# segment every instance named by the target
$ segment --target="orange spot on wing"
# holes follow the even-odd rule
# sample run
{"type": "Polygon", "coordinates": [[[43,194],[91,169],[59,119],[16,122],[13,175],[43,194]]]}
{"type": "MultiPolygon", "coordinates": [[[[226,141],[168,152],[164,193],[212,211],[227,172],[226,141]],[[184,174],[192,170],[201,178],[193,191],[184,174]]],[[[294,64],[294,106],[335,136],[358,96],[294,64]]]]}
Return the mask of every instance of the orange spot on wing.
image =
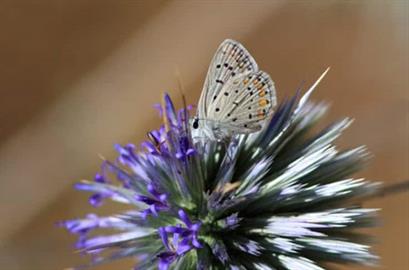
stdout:
{"type": "Polygon", "coordinates": [[[263,107],[267,105],[268,103],[266,99],[260,99],[259,102],[259,106],[263,107]]]}
{"type": "Polygon", "coordinates": [[[257,115],[259,118],[264,118],[265,114],[265,112],[261,110],[258,110],[257,115]]]}

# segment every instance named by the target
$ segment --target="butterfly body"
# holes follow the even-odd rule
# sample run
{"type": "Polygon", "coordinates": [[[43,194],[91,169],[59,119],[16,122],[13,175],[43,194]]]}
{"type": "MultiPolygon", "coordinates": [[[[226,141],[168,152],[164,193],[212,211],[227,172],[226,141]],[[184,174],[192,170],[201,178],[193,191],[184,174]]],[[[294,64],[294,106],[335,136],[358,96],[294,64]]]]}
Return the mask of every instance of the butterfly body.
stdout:
{"type": "Polygon", "coordinates": [[[276,104],[276,96],[273,82],[268,74],[258,69],[257,63],[247,50],[239,43],[233,40],[226,39],[219,47],[214,56],[210,65],[199,102],[197,114],[191,123],[194,137],[211,139],[212,140],[223,140],[237,134],[245,134],[255,132],[261,129],[266,120],[271,115],[276,104]]]}

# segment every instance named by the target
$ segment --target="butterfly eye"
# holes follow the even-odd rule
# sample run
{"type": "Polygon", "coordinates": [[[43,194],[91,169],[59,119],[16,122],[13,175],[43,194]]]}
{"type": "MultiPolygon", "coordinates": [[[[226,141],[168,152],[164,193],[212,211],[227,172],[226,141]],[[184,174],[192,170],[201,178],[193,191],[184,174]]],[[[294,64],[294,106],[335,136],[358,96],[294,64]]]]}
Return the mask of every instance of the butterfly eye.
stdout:
{"type": "Polygon", "coordinates": [[[193,128],[196,129],[199,127],[199,123],[197,122],[200,120],[196,119],[195,119],[193,123],[193,128]]]}

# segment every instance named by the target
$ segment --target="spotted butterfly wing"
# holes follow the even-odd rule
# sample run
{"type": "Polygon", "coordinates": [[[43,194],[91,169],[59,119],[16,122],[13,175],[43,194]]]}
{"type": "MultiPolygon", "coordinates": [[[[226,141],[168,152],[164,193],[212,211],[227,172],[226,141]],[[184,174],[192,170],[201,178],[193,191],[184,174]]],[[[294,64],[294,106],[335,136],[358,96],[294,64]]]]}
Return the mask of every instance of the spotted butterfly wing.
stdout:
{"type": "Polygon", "coordinates": [[[198,118],[202,119],[207,118],[208,110],[210,105],[219,95],[222,89],[228,82],[232,78],[238,77],[238,76],[252,72],[256,72],[258,69],[256,62],[246,49],[239,43],[233,40],[227,39],[218,48],[212,60],[210,65],[199,102],[198,109],[198,118]]]}
{"type": "Polygon", "coordinates": [[[209,104],[207,118],[220,124],[221,126],[231,130],[231,133],[249,133],[254,132],[260,129],[265,119],[271,115],[276,104],[276,97],[274,84],[269,75],[262,71],[258,71],[242,74],[229,80],[223,87],[219,95],[213,102],[209,104]]]}
{"type": "Polygon", "coordinates": [[[193,122],[192,126],[198,138],[221,139],[228,137],[235,134],[250,133],[259,130],[262,126],[266,118],[270,116],[276,103],[276,98],[274,84],[268,74],[262,71],[259,71],[256,62],[246,49],[238,42],[231,40],[225,40],[219,47],[210,65],[198,106],[198,113],[193,122]]]}

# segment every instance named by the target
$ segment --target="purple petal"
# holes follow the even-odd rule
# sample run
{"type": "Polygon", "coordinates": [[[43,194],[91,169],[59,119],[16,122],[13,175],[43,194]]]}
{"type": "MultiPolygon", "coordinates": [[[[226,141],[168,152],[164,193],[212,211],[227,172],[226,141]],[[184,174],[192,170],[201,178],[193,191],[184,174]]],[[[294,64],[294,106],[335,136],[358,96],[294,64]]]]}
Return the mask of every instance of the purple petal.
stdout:
{"type": "Polygon", "coordinates": [[[166,129],[164,125],[161,125],[159,131],[158,131],[160,135],[159,134],[159,139],[162,137],[166,137],[167,131],[166,133],[166,129]]]}
{"type": "Polygon", "coordinates": [[[182,209],[181,208],[178,212],[178,214],[180,218],[187,226],[187,227],[191,228],[190,227],[192,224],[188,216],[184,210],[182,209]]]}
{"type": "Polygon", "coordinates": [[[100,249],[102,245],[103,246],[126,241],[142,236],[140,231],[130,231],[124,233],[111,235],[99,236],[88,239],[84,242],[83,243],[83,248],[88,249],[100,249]]]}
{"type": "Polygon", "coordinates": [[[163,203],[167,202],[168,195],[166,194],[162,194],[159,196],[159,200],[163,203]]]}
{"type": "Polygon", "coordinates": [[[190,230],[192,230],[194,232],[198,232],[201,226],[201,224],[202,223],[199,222],[195,223],[190,226],[190,230]]]}
{"type": "Polygon", "coordinates": [[[98,183],[106,183],[106,181],[104,177],[104,176],[98,173],[97,173],[94,178],[94,181],[98,183]]]}
{"type": "Polygon", "coordinates": [[[160,194],[152,184],[148,184],[147,187],[148,192],[152,194],[155,198],[159,198],[161,194],[161,192],[160,194]]]}
{"type": "Polygon", "coordinates": [[[141,214],[141,218],[144,220],[146,220],[147,217],[151,214],[151,210],[149,209],[147,209],[143,211],[139,214],[141,214]]]}
{"type": "Polygon", "coordinates": [[[171,233],[184,234],[182,233],[188,232],[188,230],[179,226],[175,227],[177,226],[166,226],[165,228],[166,232],[171,233]]]}
{"type": "Polygon", "coordinates": [[[165,228],[161,227],[158,230],[158,232],[161,238],[162,242],[167,249],[170,250],[168,242],[168,236],[166,231],[165,228]]]}
{"type": "Polygon", "coordinates": [[[197,236],[193,236],[192,243],[193,246],[197,248],[202,248],[203,246],[199,241],[197,238],[197,236]]]}
{"type": "Polygon", "coordinates": [[[173,238],[172,240],[173,246],[177,246],[178,245],[179,237],[180,239],[180,234],[176,233],[173,234],[173,238]]]}
{"type": "Polygon", "coordinates": [[[98,189],[95,187],[96,186],[89,183],[75,183],[74,186],[75,189],[82,191],[95,191],[98,189]]]}
{"type": "Polygon", "coordinates": [[[97,193],[92,195],[89,197],[89,203],[94,207],[100,207],[102,204],[102,200],[103,202],[104,197],[101,193],[97,193]]]}
{"type": "Polygon", "coordinates": [[[145,141],[141,143],[141,147],[146,149],[149,153],[158,153],[156,149],[153,144],[147,141],[145,141]]]}
{"type": "Polygon", "coordinates": [[[176,254],[173,252],[162,252],[162,253],[158,255],[159,259],[159,263],[158,266],[159,270],[167,270],[172,262],[176,259],[176,254]]]}
{"type": "Polygon", "coordinates": [[[183,159],[184,158],[184,154],[182,152],[178,151],[175,155],[176,158],[179,159],[183,159]]]}
{"type": "Polygon", "coordinates": [[[118,144],[114,144],[114,148],[120,155],[124,154],[128,154],[127,153],[126,149],[121,146],[123,145],[118,144]]]}
{"type": "Polygon", "coordinates": [[[125,147],[129,152],[133,152],[136,148],[134,144],[129,143],[125,145],[125,147]]]}
{"type": "Polygon", "coordinates": [[[161,270],[168,270],[170,265],[170,262],[166,260],[161,259],[159,260],[158,269],[161,270]]]}
{"type": "Polygon", "coordinates": [[[186,153],[187,156],[191,156],[191,155],[195,154],[196,150],[195,152],[195,149],[191,148],[189,148],[186,153]]]}
{"type": "Polygon", "coordinates": [[[157,207],[156,209],[156,204],[152,204],[151,206],[150,204],[150,209],[153,215],[156,217],[158,216],[157,207]]]}
{"type": "Polygon", "coordinates": [[[189,240],[187,239],[183,239],[179,244],[177,248],[176,254],[177,253],[178,255],[182,255],[186,253],[192,249],[192,247],[189,243],[189,240]]]}
{"type": "Polygon", "coordinates": [[[142,195],[141,195],[138,194],[134,196],[135,200],[142,202],[148,205],[152,205],[156,203],[157,201],[149,197],[142,195]]]}
{"type": "Polygon", "coordinates": [[[176,120],[176,115],[175,111],[174,106],[169,95],[166,93],[165,92],[164,99],[165,102],[164,106],[166,111],[166,115],[168,119],[171,123],[171,124],[175,125],[177,121],[176,120]]]}

